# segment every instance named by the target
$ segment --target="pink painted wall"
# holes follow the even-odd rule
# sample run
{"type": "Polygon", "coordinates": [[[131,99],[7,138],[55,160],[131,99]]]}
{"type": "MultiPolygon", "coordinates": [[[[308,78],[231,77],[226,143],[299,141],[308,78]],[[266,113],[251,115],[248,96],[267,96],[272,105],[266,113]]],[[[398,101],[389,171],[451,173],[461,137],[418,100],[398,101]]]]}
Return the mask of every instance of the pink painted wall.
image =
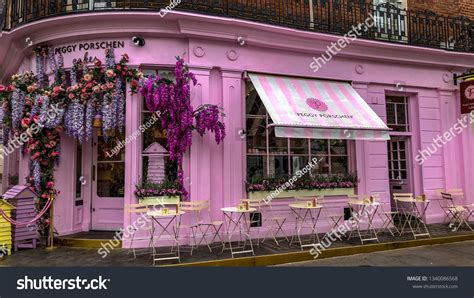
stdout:
{"type": "MultiPolygon", "coordinates": [[[[216,219],[222,219],[221,207],[235,205],[245,196],[244,185],[246,167],[245,142],[237,133],[245,127],[245,88],[243,76],[246,71],[352,81],[354,87],[381,118],[385,120],[385,95],[390,94],[409,96],[412,127],[411,140],[413,161],[417,152],[430,144],[433,137],[451,127],[459,116],[459,95],[453,83],[442,79],[455,71],[459,72],[474,66],[473,55],[362,40],[353,43],[315,74],[309,67],[313,57],[321,55],[330,43],[337,40],[336,36],[295,30],[241,21],[179,13],[170,14],[159,20],[151,13],[124,13],[120,15],[96,13],[54,18],[22,27],[7,34],[9,40],[20,40],[26,33],[38,42],[46,42],[54,46],[107,39],[125,41],[125,49],[116,50],[117,56],[126,51],[130,56],[132,65],[147,69],[174,65],[174,56],[185,54],[185,58],[200,83],[192,88],[192,104],[211,103],[222,105],[226,114],[227,138],[218,147],[210,136],[193,138],[193,146],[185,158],[185,178],[192,200],[211,199],[212,213],[216,219]],[[146,47],[134,47],[130,40],[136,33],[146,37],[146,47]],[[238,36],[245,36],[246,46],[239,46],[236,40],[238,36]],[[398,81],[403,82],[403,92],[396,87],[398,81]]],[[[413,176],[413,190],[416,195],[441,188],[465,188],[467,203],[474,203],[474,183],[473,178],[474,158],[471,153],[474,145],[474,131],[470,126],[458,137],[440,150],[421,166],[413,162],[411,172],[413,176]]],[[[61,197],[56,203],[58,212],[57,225],[61,235],[88,229],[90,203],[85,200],[83,209],[71,211],[74,193],[74,143],[63,137],[62,159],[57,174],[61,197]],[[84,212],[81,220],[77,217],[80,212],[84,212]]],[[[389,186],[386,142],[356,141],[356,170],[361,178],[358,193],[379,193],[385,202],[389,202],[389,186]]],[[[141,174],[141,142],[132,142],[126,146],[125,204],[135,203],[134,186],[141,174]]],[[[137,95],[127,97],[126,134],[132,134],[140,124],[141,99],[137,95]]],[[[429,222],[442,221],[442,211],[434,206],[428,212],[429,222]]],[[[85,53],[65,54],[66,66],[85,53]]],[[[281,200],[277,202],[279,212],[288,215],[287,201],[281,200]]],[[[125,212],[124,227],[135,221],[135,217],[125,212]]],[[[333,206],[344,204],[344,198],[333,198],[333,206]]],[[[2,64],[0,74],[16,70],[2,64]]],[[[90,56],[104,57],[102,51],[89,51],[90,56]]],[[[13,64],[32,59],[21,55],[21,59],[12,60],[13,64]]],[[[26,164],[22,159],[21,172],[25,176],[26,164]]],[[[289,231],[293,229],[290,221],[285,228],[289,231]]],[[[29,48],[18,52],[26,56],[29,48]]]]}

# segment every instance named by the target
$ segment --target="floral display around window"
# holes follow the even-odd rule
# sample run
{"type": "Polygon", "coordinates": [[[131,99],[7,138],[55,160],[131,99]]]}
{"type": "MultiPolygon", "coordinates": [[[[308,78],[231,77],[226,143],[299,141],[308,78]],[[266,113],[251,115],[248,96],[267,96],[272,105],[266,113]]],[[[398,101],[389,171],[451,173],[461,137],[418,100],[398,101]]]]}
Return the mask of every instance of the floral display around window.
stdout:
{"type": "Polygon", "coordinates": [[[153,75],[142,79],[140,82],[140,90],[145,99],[148,110],[152,112],[160,112],[161,127],[167,132],[167,148],[170,153],[170,160],[177,162],[178,168],[178,182],[182,186],[183,197],[186,199],[188,195],[183,182],[184,181],[182,164],[184,154],[192,144],[192,131],[195,130],[202,136],[208,131],[214,133],[217,144],[223,141],[225,137],[225,128],[224,124],[220,119],[225,116],[222,111],[218,106],[209,104],[201,105],[195,111],[190,102],[190,80],[195,86],[197,81],[193,73],[189,72],[182,58],[178,57],[175,67],[175,82],[168,79],[153,75]]]}
{"type": "MultiPolygon", "coordinates": [[[[330,174],[328,175],[318,175],[314,178],[308,177],[303,177],[296,180],[293,184],[289,184],[286,186],[286,190],[316,190],[340,188],[353,188],[357,186],[358,180],[357,175],[353,174],[330,174]]],[[[287,184],[291,177],[280,177],[278,178],[255,178],[246,182],[246,186],[247,192],[268,191],[273,191],[287,184]]]]}
{"type": "Polygon", "coordinates": [[[148,181],[141,182],[143,183],[136,184],[136,189],[134,193],[137,198],[155,197],[160,196],[183,196],[182,186],[177,182],[173,181],[165,181],[161,183],[156,183],[148,181]]]}
{"type": "MultiPolygon", "coordinates": [[[[41,211],[47,199],[58,194],[55,186],[54,169],[59,162],[60,152],[60,134],[65,128],[67,133],[82,142],[90,138],[94,117],[100,115],[104,120],[104,139],[115,129],[122,130],[124,126],[125,112],[125,97],[123,90],[124,82],[130,82],[131,93],[138,92],[138,80],[142,74],[135,69],[130,69],[126,64],[129,60],[128,55],[124,54],[119,63],[115,63],[113,49],[106,49],[106,64],[104,68],[101,61],[95,59],[93,68],[86,64],[74,65],[70,74],[71,86],[67,86],[67,78],[61,53],[57,58],[49,48],[44,45],[35,49],[36,59],[36,75],[32,72],[12,75],[11,84],[7,86],[0,85],[0,101],[2,105],[0,112],[0,120],[3,124],[3,140],[6,152],[10,153],[14,151],[16,147],[21,145],[21,153],[30,155],[30,173],[27,179],[27,184],[33,187],[40,197],[37,207],[41,211]],[[46,70],[48,60],[50,69],[54,75],[54,80],[52,84],[48,85],[46,70]],[[81,74],[79,81],[75,78],[81,74]]],[[[39,222],[39,226],[47,226],[49,212],[39,222]]]]}

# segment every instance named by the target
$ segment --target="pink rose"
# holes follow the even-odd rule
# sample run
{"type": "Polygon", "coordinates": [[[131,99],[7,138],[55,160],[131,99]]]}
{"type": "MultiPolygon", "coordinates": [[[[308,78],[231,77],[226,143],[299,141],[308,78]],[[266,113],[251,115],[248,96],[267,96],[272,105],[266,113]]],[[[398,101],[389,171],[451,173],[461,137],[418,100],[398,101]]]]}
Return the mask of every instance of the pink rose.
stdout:
{"type": "Polygon", "coordinates": [[[106,72],[106,76],[110,78],[115,76],[115,74],[113,70],[112,69],[108,69],[106,72]]]}
{"type": "Polygon", "coordinates": [[[72,100],[76,97],[75,96],[73,93],[69,93],[68,98],[72,100]]]}
{"type": "Polygon", "coordinates": [[[93,76],[91,74],[87,74],[85,75],[84,76],[84,81],[89,82],[92,80],[93,76]]]}
{"type": "Polygon", "coordinates": [[[31,85],[27,87],[27,92],[29,93],[33,93],[37,88],[35,84],[31,85]]]}
{"type": "Polygon", "coordinates": [[[6,88],[5,86],[0,84],[0,92],[5,92],[6,88]]]}

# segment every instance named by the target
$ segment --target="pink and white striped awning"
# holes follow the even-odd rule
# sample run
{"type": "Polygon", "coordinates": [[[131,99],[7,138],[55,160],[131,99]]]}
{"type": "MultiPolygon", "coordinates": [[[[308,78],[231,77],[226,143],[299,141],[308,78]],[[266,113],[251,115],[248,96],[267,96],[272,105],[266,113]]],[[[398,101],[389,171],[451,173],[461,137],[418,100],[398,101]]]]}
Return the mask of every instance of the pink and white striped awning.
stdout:
{"type": "Polygon", "coordinates": [[[288,77],[272,75],[249,73],[250,78],[269,114],[273,122],[270,126],[275,126],[276,137],[295,138],[330,139],[389,140],[389,129],[386,125],[353,88],[349,83],[332,81],[288,77]]]}

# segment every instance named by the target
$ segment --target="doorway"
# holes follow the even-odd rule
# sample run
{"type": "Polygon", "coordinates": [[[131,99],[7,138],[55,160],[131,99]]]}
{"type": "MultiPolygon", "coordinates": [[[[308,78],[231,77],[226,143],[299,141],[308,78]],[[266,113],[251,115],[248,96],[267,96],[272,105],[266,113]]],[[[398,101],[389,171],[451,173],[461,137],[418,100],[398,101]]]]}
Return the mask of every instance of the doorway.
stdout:
{"type": "Polygon", "coordinates": [[[410,171],[411,167],[410,150],[410,141],[409,137],[393,137],[388,142],[388,163],[389,175],[390,195],[392,203],[392,209],[395,210],[395,205],[393,201],[393,193],[412,193],[412,184],[410,171]]]}
{"type": "Polygon", "coordinates": [[[125,146],[119,150],[114,150],[125,138],[123,133],[109,138],[105,141],[103,137],[95,134],[92,141],[92,176],[91,199],[91,230],[118,230],[123,227],[124,203],[125,169],[125,146]]]}

